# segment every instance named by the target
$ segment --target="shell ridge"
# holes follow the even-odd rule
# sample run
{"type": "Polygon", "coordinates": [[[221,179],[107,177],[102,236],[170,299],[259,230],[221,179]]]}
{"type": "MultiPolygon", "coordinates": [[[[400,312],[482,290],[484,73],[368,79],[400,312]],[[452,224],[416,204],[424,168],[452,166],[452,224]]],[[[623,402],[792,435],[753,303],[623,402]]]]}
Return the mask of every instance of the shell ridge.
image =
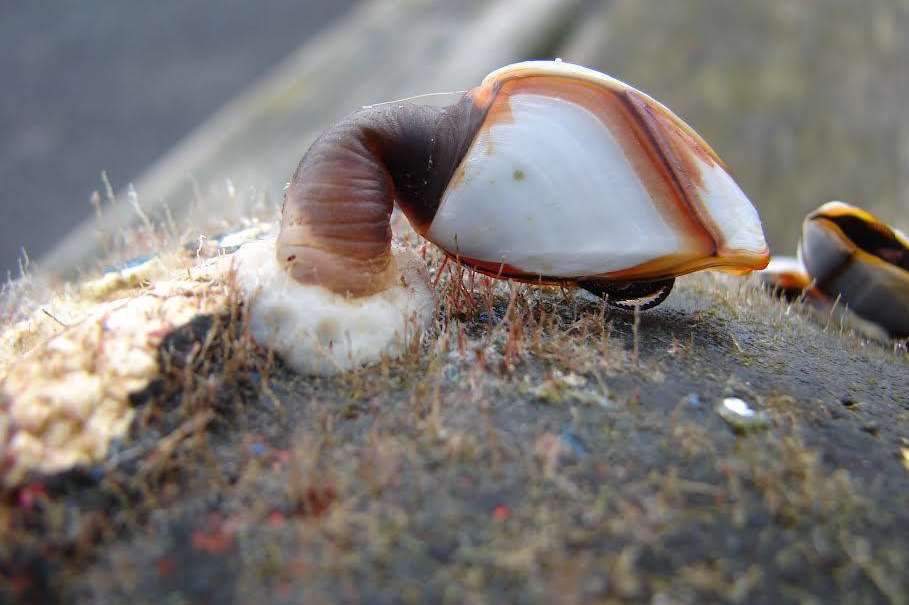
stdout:
{"type": "Polygon", "coordinates": [[[671,176],[673,187],[676,191],[678,199],[684,207],[682,210],[685,215],[699,230],[709,244],[708,256],[717,256],[720,246],[719,235],[720,231],[701,207],[697,183],[689,172],[684,169],[683,164],[676,151],[666,137],[645,98],[631,88],[619,96],[637,117],[650,142],[654,147],[658,158],[671,176]]]}

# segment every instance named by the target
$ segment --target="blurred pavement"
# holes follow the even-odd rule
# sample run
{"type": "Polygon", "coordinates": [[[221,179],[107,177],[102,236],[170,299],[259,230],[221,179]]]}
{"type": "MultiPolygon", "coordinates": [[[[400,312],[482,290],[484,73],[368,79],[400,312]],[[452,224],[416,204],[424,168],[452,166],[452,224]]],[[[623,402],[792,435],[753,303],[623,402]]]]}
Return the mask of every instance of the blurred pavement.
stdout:
{"type": "MultiPolygon", "coordinates": [[[[561,40],[575,28],[583,0],[460,0],[456,3],[427,0],[370,0],[361,2],[318,35],[313,37],[218,111],[134,179],[139,204],[152,222],[167,223],[165,205],[180,226],[177,232],[189,241],[228,227],[254,208],[264,209],[280,199],[283,185],[312,140],[331,122],[365,105],[430,92],[462,90],[477,84],[491,70],[517,60],[552,56],[561,40]]],[[[154,250],[160,243],[128,228],[141,224],[141,218],[129,203],[106,204],[101,221],[90,219],[72,231],[40,260],[39,272],[46,276],[74,277],[79,268],[94,269],[103,257],[112,262],[154,250]],[[133,233],[129,242],[122,238],[112,254],[105,252],[98,233],[122,236],[133,233]]]]}
{"type": "Polygon", "coordinates": [[[161,0],[151,3],[87,0],[77,3],[6,2],[0,5],[0,76],[5,85],[0,101],[0,276],[17,275],[17,258],[23,245],[34,261],[91,214],[90,192],[100,187],[100,172],[106,169],[116,189],[120,189],[251,82],[352,6],[355,0],[271,0],[262,3],[243,0],[161,0]]]}

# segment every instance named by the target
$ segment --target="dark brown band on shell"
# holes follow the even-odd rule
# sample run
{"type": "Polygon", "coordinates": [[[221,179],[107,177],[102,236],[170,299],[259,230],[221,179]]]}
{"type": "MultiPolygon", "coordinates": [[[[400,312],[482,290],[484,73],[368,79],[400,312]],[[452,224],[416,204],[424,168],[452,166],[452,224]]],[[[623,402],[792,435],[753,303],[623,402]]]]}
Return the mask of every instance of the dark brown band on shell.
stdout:
{"type": "Polygon", "coordinates": [[[892,230],[884,224],[865,220],[859,216],[844,214],[835,216],[823,217],[837,225],[846,237],[854,243],[856,247],[904,270],[909,271],[909,248],[897,239],[892,230]]]}
{"type": "Polygon", "coordinates": [[[305,154],[294,174],[285,195],[281,228],[277,243],[277,260],[286,266],[294,278],[301,283],[321,285],[337,293],[358,296],[370,295],[387,287],[395,274],[390,249],[391,237],[390,218],[395,201],[419,233],[424,233],[431,223],[447,185],[485,117],[489,101],[484,96],[481,104],[469,92],[453,105],[443,108],[397,103],[367,108],[348,117],[322,134],[305,154]]]}

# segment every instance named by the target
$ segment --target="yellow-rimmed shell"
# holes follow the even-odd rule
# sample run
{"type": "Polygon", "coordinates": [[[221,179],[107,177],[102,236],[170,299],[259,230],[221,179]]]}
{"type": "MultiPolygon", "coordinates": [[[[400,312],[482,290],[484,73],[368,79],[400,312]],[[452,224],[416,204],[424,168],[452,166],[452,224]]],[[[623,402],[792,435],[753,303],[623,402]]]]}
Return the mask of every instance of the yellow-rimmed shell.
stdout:
{"type": "Polygon", "coordinates": [[[802,237],[799,247],[799,256],[816,288],[831,298],[839,298],[843,304],[862,317],[878,324],[887,330],[891,336],[899,338],[909,336],[909,238],[863,209],[841,202],[829,202],[807,216],[803,224],[802,237]]]}

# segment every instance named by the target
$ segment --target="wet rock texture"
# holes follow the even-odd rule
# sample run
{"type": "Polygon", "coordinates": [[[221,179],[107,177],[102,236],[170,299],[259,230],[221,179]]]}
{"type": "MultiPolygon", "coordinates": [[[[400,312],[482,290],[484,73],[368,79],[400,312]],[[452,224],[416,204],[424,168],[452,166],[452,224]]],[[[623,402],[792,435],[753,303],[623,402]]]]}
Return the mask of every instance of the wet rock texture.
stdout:
{"type": "MultiPolygon", "coordinates": [[[[585,295],[494,282],[450,266],[438,281],[439,310],[431,338],[400,360],[329,378],[303,378],[251,343],[241,308],[198,319],[167,337],[159,348],[160,381],[136,397],[131,431],[94,470],[47,478],[10,491],[1,511],[7,541],[4,594],[12,599],[242,602],[252,598],[271,603],[343,601],[394,602],[552,602],[557,599],[621,602],[794,602],[805,598],[900,602],[906,586],[909,413],[906,349],[868,341],[836,324],[826,326],[803,308],[768,298],[757,282],[706,275],[684,279],[663,307],[639,316],[612,312],[585,295]],[[767,421],[760,430],[737,431],[714,408],[726,398],[739,398],[767,421]]],[[[442,260],[428,249],[424,256],[434,272],[442,260]]]]}

